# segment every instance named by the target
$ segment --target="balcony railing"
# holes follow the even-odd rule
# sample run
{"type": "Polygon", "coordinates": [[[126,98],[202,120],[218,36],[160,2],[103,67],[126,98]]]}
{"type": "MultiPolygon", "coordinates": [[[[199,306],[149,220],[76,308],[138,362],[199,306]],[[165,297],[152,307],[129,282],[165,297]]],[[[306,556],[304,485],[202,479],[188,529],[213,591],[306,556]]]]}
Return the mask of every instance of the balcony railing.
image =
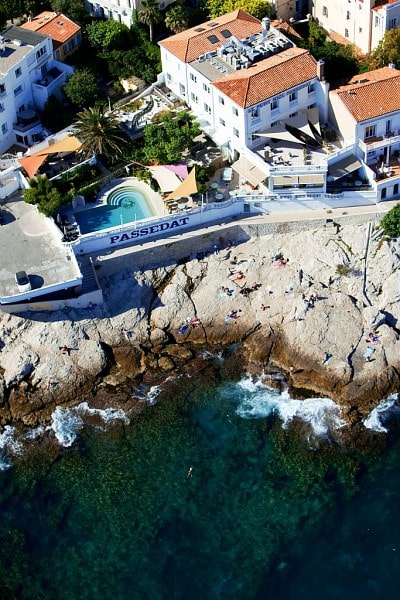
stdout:
{"type": "Polygon", "coordinates": [[[380,136],[380,137],[371,138],[371,141],[367,140],[359,140],[359,147],[363,152],[367,152],[387,147],[388,145],[392,145],[396,143],[400,142],[400,134],[395,135],[390,132],[388,132],[385,137],[380,136]]]}

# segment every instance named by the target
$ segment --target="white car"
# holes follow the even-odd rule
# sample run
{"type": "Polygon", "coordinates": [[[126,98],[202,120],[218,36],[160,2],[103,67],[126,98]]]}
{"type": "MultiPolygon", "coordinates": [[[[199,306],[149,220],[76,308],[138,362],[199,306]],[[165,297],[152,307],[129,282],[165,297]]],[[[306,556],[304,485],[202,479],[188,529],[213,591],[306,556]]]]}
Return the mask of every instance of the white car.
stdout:
{"type": "Polygon", "coordinates": [[[26,292],[31,290],[31,284],[28,276],[25,271],[20,271],[15,274],[15,278],[18,288],[20,292],[26,292]]]}

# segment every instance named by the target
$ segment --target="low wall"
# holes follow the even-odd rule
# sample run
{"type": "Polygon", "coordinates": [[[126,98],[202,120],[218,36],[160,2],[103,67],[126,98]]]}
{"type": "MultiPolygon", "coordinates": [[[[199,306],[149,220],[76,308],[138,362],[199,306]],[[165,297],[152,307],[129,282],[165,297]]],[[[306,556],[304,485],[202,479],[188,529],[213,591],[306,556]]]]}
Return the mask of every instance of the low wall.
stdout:
{"type": "MultiPolygon", "coordinates": [[[[45,301],[29,302],[18,304],[9,304],[0,306],[2,312],[4,313],[15,314],[27,312],[59,311],[65,309],[71,308],[78,309],[87,309],[88,313],[97,305],[103,305],[103,299],[102,290],[99,289],[82,295],[76,298],[71,298],[63,300],[51,300],[45,301]]],[[[87,318],[90,318],[89,313],[87,318]]]]}
{"type": "Polygon", "coordinates": [[[126,245],[142,244],[151,239],[162,239],[188,229],[206,225],[209,222],[213,222],[244,213],[244,203],[242,198],[234,198],[221,203],[208,204],[188,212],[183,211],[172,215],[152,218],[114,228],[83,235],[71,245],[75,253],[79,255],[104,251],[112,251],[126,245]]]}

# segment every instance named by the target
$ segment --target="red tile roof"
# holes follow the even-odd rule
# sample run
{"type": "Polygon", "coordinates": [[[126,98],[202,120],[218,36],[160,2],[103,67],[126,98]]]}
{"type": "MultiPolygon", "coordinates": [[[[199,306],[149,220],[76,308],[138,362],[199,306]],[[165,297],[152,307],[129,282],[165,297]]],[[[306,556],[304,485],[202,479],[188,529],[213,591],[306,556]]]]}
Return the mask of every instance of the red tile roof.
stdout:
{"type": "Polygon", "coordinates": [[[20,26],[29,30],[38,32],[45,35],[49,35],[53,41],[53,46],[56,47],[63,44],[76,34],[81,28],[66,16],[60,13],[44,11],[29,21],[20,26]]]}
{"type": "Polygon", "coordinates": [[[347,109],[357,122],[361,122],[369,119],[378,117],[396,111],[400,111],[400,71],[389,67],[379,69],[362,74],[352,78],[348,84],[337,89],[330,93],[337,94],[347,109]]]}
{"type": "Polygon", "coordinates": [[[213,83],[213,85],[241,107],[246,108],[279,94],[316,77],[317,73],[317,63],[307,50],[293,47],[261,61],[248,68],[237,71],[213,83]]]}
{"type": "Polygon", "coordinates": [[[259,20],[240,9],[216,18],[170,37],[160,42],[159,45],[167,50],[180,60],[186,62],[191,62],[197,59],[201,55],[214,50],[221,45],[222,41],[226,41],[225,37],[220,32],[228,28],[231,34],[241,39],[257,33],[261,32],[262,28],[259,20]],[[207,38],[212,35],[216,36],[217,42],[213,43],[207,38]]]}

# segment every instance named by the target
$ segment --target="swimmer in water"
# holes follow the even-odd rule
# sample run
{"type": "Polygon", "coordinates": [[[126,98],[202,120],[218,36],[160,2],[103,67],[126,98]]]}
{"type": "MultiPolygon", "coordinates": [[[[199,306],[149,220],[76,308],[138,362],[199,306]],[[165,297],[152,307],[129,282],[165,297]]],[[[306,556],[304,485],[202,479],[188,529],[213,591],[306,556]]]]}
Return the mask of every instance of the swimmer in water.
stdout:
{"type": "Polygon", "coordinates": [[[193,472],[193,468],[192,466],[190,467],[189,468],[187,472],[186,479],[188,479],[192,477],[193,472]]]}

